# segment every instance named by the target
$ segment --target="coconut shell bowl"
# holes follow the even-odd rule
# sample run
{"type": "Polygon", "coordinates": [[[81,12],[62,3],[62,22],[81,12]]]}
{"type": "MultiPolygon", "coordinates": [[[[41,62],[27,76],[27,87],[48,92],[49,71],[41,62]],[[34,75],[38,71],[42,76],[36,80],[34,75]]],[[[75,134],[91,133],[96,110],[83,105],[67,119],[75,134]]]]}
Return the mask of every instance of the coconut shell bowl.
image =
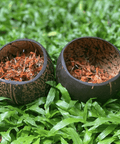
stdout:
{"type": "Polygon", "coordinates": [[[97,37],[82,37],[73,40],[66,45],[61,52],[57,62],[56,71],[57,82],[62,84],[68,91],[72,99],[77,100],[84,102],[86,102],[88,99],[96,97],[98,101],[102,103],[106,102],[109,98],[114,98],[117,92],[120,91],[120,52],[114,45],[107,41],[97,37]]]}
{"type": "Polygon", "coordinates": [[[43,46],[39,43],[33,40],[29,39],[19,39],[14,41],[13,41],[3,46],[0,50],[0,96],[10,98],[9,103],[17,105],[21,105],[26,104],[32,102],[38,98],[41,97],[47,96],[50,87],[47,83],[46,85],[46,81],[49,81],[54,80],[54,68],[51,60],[47,52],[43,46]]]}

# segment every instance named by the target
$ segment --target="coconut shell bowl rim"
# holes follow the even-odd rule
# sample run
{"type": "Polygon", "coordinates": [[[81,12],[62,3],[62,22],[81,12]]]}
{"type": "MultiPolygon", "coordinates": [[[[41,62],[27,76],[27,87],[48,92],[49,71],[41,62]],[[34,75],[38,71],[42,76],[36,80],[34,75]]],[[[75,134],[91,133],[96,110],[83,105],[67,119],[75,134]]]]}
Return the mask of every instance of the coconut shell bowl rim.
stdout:
{"type": "Polygon", "coordinates": [[[30,41],[37,44],[39,46],[40,46],[41,49],[43,53],[44,58],[44,62],[43,66],[41,70],[36,76],[36,77],[31,80],[27,81],[23,81],[19,82],[19,81],[10,80],[0,79],[0,82],[10,83],[15,85],[19,84],[20,85],[25,84],[36,81],[43,73],[45,71],[47,64],[47,55],[43,46],[39,43],[31,39],[28,39],[24,38],[26,39],[17,39],[13,41],[6,44],[0,48],[0,50],[6,46],[14,42],[21,41],[30,41]]]}
{"type": "Polygon", "coordinates": [[[67,44],[63,49],[61,52],[61,57],[60,57],[62,61],[61,60],[62,65],[65,70],[65,71],[69,76],[70,77],[76,81],[85,85],[92,86],[100,86],[108,84],[111,82],[115,81],[120,75],[120,71],[119,74],[112,78],[107,81],[100,83],[92,83],[84,82],[72,76],[67,69],[65,62],[64,55],[63,57],[64,51],[67,47],[68,46],[70,46],[68,45],[75,41],[80,39],[89,38],[98,39],[108,43],[113,46],[116,50],[116,52],[117,50],[120,56],[120,52],[117,47],[114,46],[114,45],[107,41],[101,38],[88,36],[84,36],[86,37],[81,37],[74,39],[67,44]]]}

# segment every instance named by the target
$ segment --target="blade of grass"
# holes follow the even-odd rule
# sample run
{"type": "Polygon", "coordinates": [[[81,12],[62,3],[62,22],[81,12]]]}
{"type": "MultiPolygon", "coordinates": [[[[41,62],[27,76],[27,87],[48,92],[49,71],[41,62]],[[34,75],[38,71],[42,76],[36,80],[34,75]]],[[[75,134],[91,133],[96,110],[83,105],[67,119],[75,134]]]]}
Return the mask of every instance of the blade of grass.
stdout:
{"type": "Polygon", "coordinates": [[[68,144],[66,140],[61,137],[61,144],[68,144]]]}
{"type": "Polygon", "coordinates": [[[62,96],[63,100],[64,100],[68,103],[69,103],[71,99],[69,94],[65,87],[63,87],[60,83],[56,86],[57,90],[58,88],[62,94],[62,96]]]}
{"type": "Polygon", "coordinates": [[[2,136],[2,142],[5,141],[9,141],[10,143],[11,139],[10,134],[11,129],[8,130],[4,132],[0,132],[0,133],[2,136]]]}
{"type": "Polygon", "coordinates": [[[72,140],[74,144],[83,144],[82,140],[77,132],[72,128],[67,128],[67,131],[71,137],[72,140]]]}
{"type": "Polygon", "coordinates": [[[110,124],[109,119],[105,117],[106,118],[102,117],[100,117],[95,120],[91,122],[86,122],[85,125],[84,123],[82,127],[85,127],[94,126],[90,128],[89,131],[92,130],[94,130],[99,126],[105,123],[106,124],[110,124]]]}
{"type": "Polygon", "coordinates": [[[46,110],[49,106],[50,106],[54,99],[55,98],[56,90],[55,88],[51,88],[47,96],[45,107],[46,110]]]}
{"type": "Polygon", "coordinates": [[[99,115],[99,116],[104,117],[106,116],[104,109],[96,102],[95,102],[91,105],[93,105],[99,115]]]}
{"type": "Polygon", "coordinates": [[[52,135],[59,130],[65,127],[70,124],[83,121],[82,119],[72,118],[67,118],[63,120],[58,123],[50,130],[49,135],[52,135]]]}
{"type": "Polygon", "coordinates": [[[101,141],[96,144],[110,144],[115,141],[115,138],[113,137],[109,137],[111,138],[107,138],[102,141],[101,141]]]}
{"type": "Polygon", "coordinates": [[[88,129],[86,129],[83,141],[84,144],[89,144],[92,139],[92,132],[89,132],[88,129]]]}
{"type": "Polygon", "coordinates": [[[12,100],[6,97],[0,97],[0,101],[7,100],[12,100]]]}
{"type": "Polygon", "coordinates": [[[39,138],[32,144],[40,144],[40,138],[39,138]]]}
{"type": "Polygon", "coordinates": [[[47,139],[45,139],[45,141],[44,139],[42,143],[45,144],[52,144],[53,142],[53,140],[47,139]]]}
{"type": "Polygon", "coordinates": [[[46,83],[53,87],[56,87],[56,81],[47,81],[46,83]]]}
{"type": "Polygon", "coordinates": [[[101,141],[102,140],[110,134],[112,135],[112,134],[114,130],[117,126],[118,125],[112,125],[108,126],[105,130],[104,128],[104,131],[99,134],[97,138],[98,141],[101,141]]]}
{"type": "Polygon", "coordinates": [[[116,99],[110,99],[102,106],[104,107],[110,104],[111,103],[115,102],[116,101],[118,100],[116,99]]]}
{"type": "Polygon", "coordinates": [[[85,124],[87,119],[88,113],[88,109],[90,108],[92,101],[92,99],[89,99],[85,105],[84,110],[83,116],[84,122],[85,124]]]}
{"type": "Polygon", "coordinates": [[[33,142],[33,140],[38,138],[38,136],[36,137],[32,135],[28,135],[30,136],[20,137],[18,138],[11,143],[12,144],[17,144],[15,143],[19,144],[23,143],[21,144],[27,144],[28,143],[29,144],[33,142]]]}

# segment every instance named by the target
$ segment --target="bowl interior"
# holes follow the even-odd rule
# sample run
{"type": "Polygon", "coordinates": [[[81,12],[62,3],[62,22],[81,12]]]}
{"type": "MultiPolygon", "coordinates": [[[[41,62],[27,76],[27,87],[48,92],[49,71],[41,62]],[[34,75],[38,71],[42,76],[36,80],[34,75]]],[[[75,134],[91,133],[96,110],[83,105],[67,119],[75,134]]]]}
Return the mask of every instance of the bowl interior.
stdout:
{"type": "Polygon", "coordinates": [[[74,40],[65,47],[63,55],[67,69],[72,76],[83,81],[91,83],[101,83],[106,81],[114,77],[119,74],[120,68],[120,54],[117,48],[116,49],[113,45],[106,41],[98,38],[82,38],[74,40]],[[92,72],[91,77],[93,74],[98,77],[97,73],[97,69],[102,71],[100,72],[99,73],[99,81],[92,81],[92,79],[90,76],[90,72],[92,72]],[[106,74],[106,77],[105,75],[103,79],[102,72],[105,74],[106,74]],[[77,72],[79,69],[79,74],[77,74],[77,72]],[[81,71],[82,74],[80,74],[80,69],[81,71]],[[84,78],[84,79],[81,78],[85,77],[84,78]],[[89,71],[89,75],[88,73],[89,71]],[[109,79],[106,79],[107,78],[109,79]]]}
{"type": "Polygon", "coordinates": [[[21,39],[9,43],[2,47],[0,51],[0,66],[2,67],[1,71],[0,80],[2,81],[6,80],[8,82],[13,81],[14,84],[14,80],[16,82],[20,82],[22,85],[22,82],[25,82],[37,79],[43,72],[45,69],[46,65],[46,61],[42,60],[45,59],[44,55],[44,51],[42,46],[38,43],[32,40],[27,39],[21,39]],[[34,52],[35,54],[35,55],[32,53],[29,52],[34,52]]]}
{"type": "Polygon", "coordinates": [[[17,52],[20,56],[23,52],[27,55],[29,52],[33,51],[31,52],[36,52],[37,57],[38,55],[43,56],[43,52],[40,46],[37,44],[31,41],[19,40],[21,41],[16,41],[8,44],[3,47],[0,51],[0,62],[2,61],[4,62],[8,60],[6,59],[8,56],[9,61],[10,60],[15,57],[17,56],[17,52]]]}

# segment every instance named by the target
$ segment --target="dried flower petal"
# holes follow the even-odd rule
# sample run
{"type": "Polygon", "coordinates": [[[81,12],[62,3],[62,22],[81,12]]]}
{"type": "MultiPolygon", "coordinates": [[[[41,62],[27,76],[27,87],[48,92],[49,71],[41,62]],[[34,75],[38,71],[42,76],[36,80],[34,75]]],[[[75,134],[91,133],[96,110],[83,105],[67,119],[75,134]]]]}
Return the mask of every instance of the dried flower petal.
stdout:
{"type": "Polygon", "coordinates": [[[7,60],[5,63],[3,62],[0,63],[0,78],[7,80],[24,81],[33,79],[40,71],[42,68],[44,62],[44,58],[39,56],[36,56],[36,50],[34,54],[34,52],[30,52],[31,55],[32,56],[28,55],[30,56],[26,56],[23,49],[23,52],[21,56],[20,57],[18,52],[17,51],[17,56],[9,61],[8,62],[8,57],[7,60]]]}

